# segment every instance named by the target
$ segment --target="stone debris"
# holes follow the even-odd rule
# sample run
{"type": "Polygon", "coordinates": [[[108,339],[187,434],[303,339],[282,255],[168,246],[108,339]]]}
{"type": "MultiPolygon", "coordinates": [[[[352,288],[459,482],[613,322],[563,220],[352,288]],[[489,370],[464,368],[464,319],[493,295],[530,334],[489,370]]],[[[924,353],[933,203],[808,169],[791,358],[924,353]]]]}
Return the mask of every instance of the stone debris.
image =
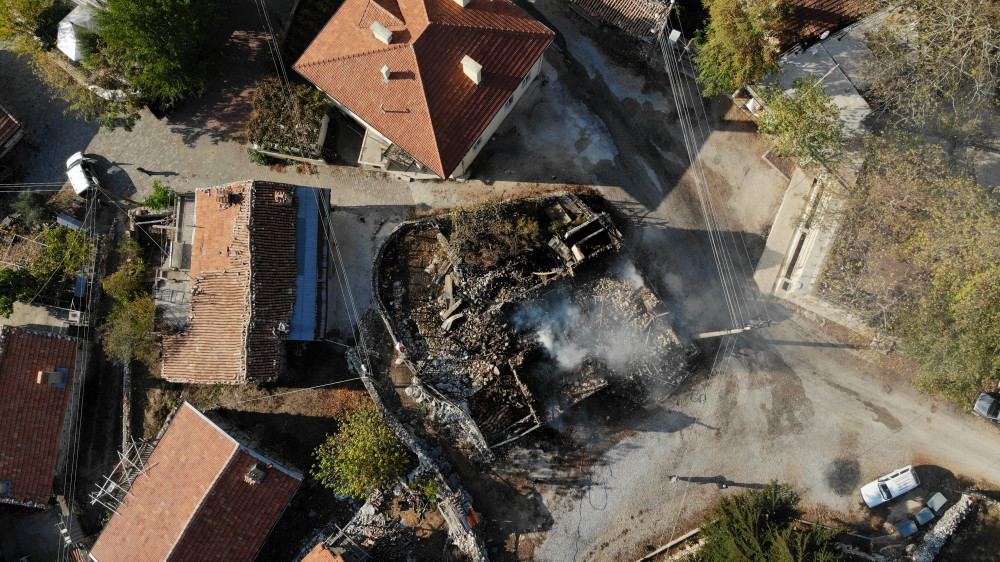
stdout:
{"type": "MultiPolygon", "coordinates": [[[[374,269],[373,299],[415,381],[406,394],[427,407],[432,418],[443,423],[452,436],[475,444],[482,460],[493,458],[492,447],[507,443],[549,421],[583,399],[622,381],[633,386],[652,378],[677,386],[683,379],[685,354],[669,323],[661,302],[647,287],[637,290],[614,272],[602,258],[618,254],[622,237],[607,214],[593,212],[576,195],[562,193],[546,197],[487,204],[481,207],[403,224],[379,248],[374,269]],[[600,357],[588,357],[580,367],[555,376],[558,384],[538,386],[526,367],[546,353],[534,334],[520,333],[510,317],[525,302],[542,302],[549,292],[571,290],[589,325],[579,327],[582,332],[615,327],[618,338],[607,343],[635,356],[620,365],[611,365],[600,357]]],[[[573,342],[576,335],[568,332],[565,338],[573,342]]]]}

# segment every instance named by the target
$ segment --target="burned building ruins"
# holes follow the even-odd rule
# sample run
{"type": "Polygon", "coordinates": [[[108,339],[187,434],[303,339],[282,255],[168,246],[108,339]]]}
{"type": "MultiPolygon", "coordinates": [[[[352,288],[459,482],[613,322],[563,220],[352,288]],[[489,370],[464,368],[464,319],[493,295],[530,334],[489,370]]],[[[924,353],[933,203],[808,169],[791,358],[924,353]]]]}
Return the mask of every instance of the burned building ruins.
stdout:
{"type": "Polygon", "coordinates": [[[633,397],[672,392],[685,378],[685,348],[672,330],[667,311],[622,249],[622,236],[607,213],[596,213],[574,194],[564,192],[549,196],[488,204],[399,225],[376,254],[373,297],[396,347],[398,362],[407,366],[413,380],[406,393],[477,450],[480,459],[491,460],[496,449],[546,424],[556,424],[565,410],[599,392],[616,392],[633,397]]]}

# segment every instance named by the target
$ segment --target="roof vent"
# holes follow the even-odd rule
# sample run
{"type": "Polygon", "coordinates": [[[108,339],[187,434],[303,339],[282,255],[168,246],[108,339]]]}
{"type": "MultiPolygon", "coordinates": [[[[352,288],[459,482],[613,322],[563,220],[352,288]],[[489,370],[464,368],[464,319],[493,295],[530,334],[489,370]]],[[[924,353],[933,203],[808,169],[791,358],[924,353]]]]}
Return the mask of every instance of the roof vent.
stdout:
{"type": "Polygon", "coordinates": [[[470,4],[472,0],[454,0],[457,4],[464,8],[470,4]]]}
{"type": "Polygon", "coordinates": [[[371,24],[370,29],[373,33],[374,37],[381,42],[387,45],[392,42],[392,32],[379,22],[375,22],[371,24]]]}
{"type": "Polygon", "coordinates": [[[244,481],[253,485],[261,483],[267,474],[267,471],[258,464],[254,464],[244,477],[244,481]]]}
{"type": "Polygon", "coordinates": [[[381,72],[383,77],[383,82],[388,83],[391,71],[389,66],[387,65],[386,65],[381,68],[381,72]]]}
{"type": "Polygon", "coordinates": [[[467,55],[462,58],[461,63],[465,74],[478,86],[482,83],[482,65],[473,60],[472,58],[467,55]]]}

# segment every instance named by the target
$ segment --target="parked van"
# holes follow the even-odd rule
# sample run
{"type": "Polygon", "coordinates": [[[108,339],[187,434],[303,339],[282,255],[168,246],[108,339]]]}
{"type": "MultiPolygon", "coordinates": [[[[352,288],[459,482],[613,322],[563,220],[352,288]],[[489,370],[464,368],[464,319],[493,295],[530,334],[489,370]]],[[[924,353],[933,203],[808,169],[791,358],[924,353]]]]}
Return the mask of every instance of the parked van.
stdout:
{"type": "Polygon", "coordinates": [[[865,504],[869,507],[874,507],[899,496],[917,487],[919,483],[914,468],[910,465],[893,472],[861,487],[860,491],[865,504]]]}
{"type": "Polygon", "coordinates": [[[82,152],[76,153],[67,160],[67,175],[73,189],[76,194],[80,195],[93,188],[99,188],[100,185],[92,165],[95,161],[85,156],[82,152]]]}

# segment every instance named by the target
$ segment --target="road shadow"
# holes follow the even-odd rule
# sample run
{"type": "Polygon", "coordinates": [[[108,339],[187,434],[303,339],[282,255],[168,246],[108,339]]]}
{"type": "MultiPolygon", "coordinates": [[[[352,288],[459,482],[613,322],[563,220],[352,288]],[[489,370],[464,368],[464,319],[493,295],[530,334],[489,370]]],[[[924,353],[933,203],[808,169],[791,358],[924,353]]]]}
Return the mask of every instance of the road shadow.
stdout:
{"type": "MultiPolygon", "coordinates": [[[[165,118],[172,133],[179,135],[186,146],[194,148],[204,136],[213,144],[228,140],[241,131],[252,114],[252,99],[255,83],[265,75],[278,73],[268,53],[269,33],[265,30],[257,9],[250,9],[242,0],[223,0],[223,11],[226,15],[216,33],[217,39],[208,55],[214,59],[214,68],[210,71],[205,93],[200,97],[185,100],[165,118]]],[[[279,21],[277,17],[272,13],[272,20],[279,21]]],[[[264,3],[264,9],[271,9],[264,3]]]]}
{"type": "Polygon", "coordinates": [[[711,476],[705,477],[672,475],[667,481],[672,483],[679,481],[693,483],[701,485],[708,484],[714,485],[719,489],[724,489],[732,487],[751,489],[762,489],[768,485],[757,483],[739,482],[731,480],[722,475],[711,476]]]}

